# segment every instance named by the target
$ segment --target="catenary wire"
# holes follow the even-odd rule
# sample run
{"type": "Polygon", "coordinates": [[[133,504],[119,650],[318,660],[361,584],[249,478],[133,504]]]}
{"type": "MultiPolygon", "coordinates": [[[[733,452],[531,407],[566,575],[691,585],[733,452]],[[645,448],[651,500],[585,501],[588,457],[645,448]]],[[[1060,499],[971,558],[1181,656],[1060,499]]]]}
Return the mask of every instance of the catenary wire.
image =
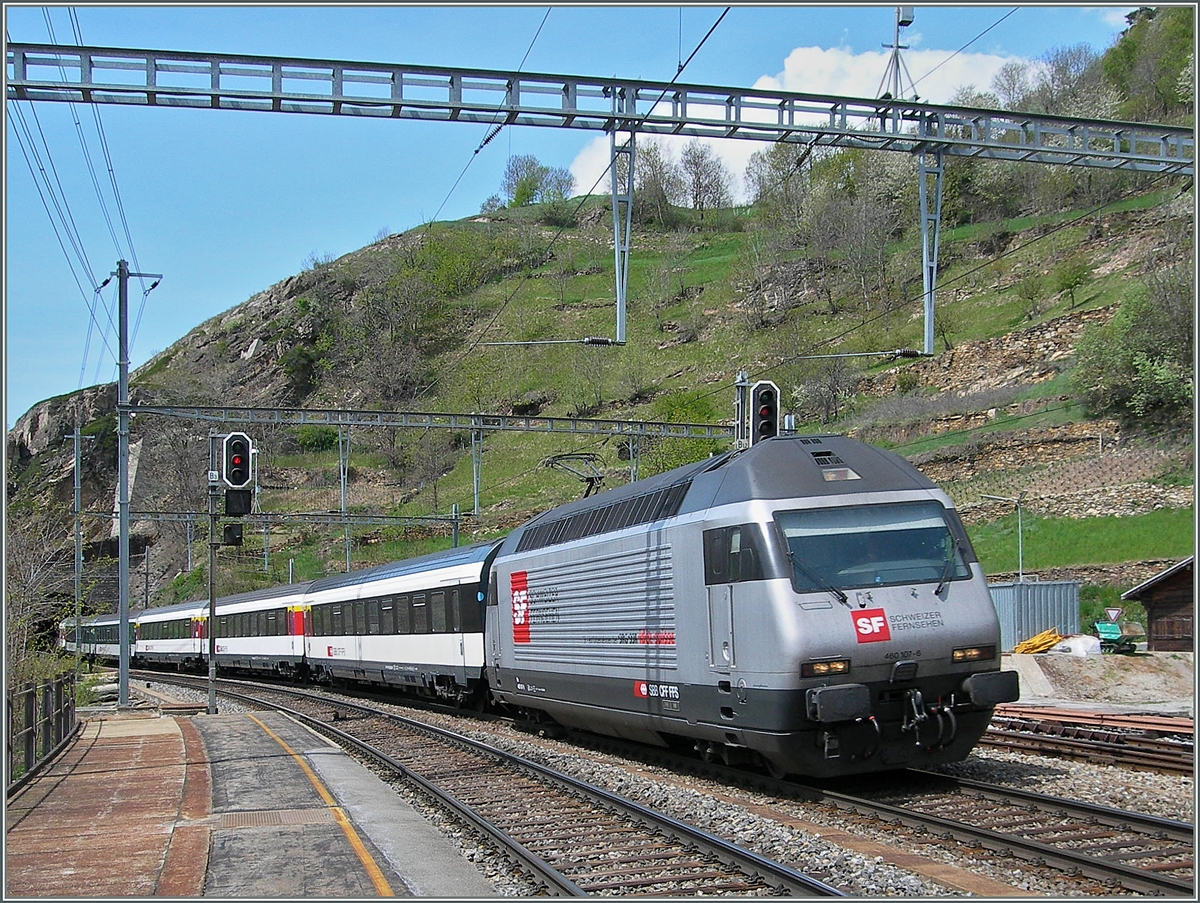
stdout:
{"type": "MultiPolygon", "coordinates": [[[[983,263],[939,284],[939,288],[945,288],[993,265],[997,262],[1022,251],[1037,243],[1102,212],[1107,208],[1119,202],[1119,199],[1105,202],[1094,207],[1074,218],[1066,220],[1043,233],[983,263]]],[[[907,305],[923,299],[924,292],[920,295],[903,299],[894,307],[867,318],[843,331],[813,343],[804,354],[792,355],[756,372],[751,378],[764,376],[782,366],[804,358],[817,349],[834,344],[870,324],[887,317],[895,315],[907,305]]],[[[728,391],[735,383],[726,383],[698,396],[704,398],[728,391]]],[[[1153,177],[1147,184],[1152,187],[1167,178],[1171,174],[1165,173],[1153,177]]]]}
{"type": "MultiPolygon", "coordinates": [[[[431,222],[437,219],[478,155],[499,133],[503,127],[503,123],[497,123],[500,116],[499,110],[487,134],[474,151],[433,216],[431,222]]],[[[547,8],[546,12],[518,67],[517,72],[521,72],[547,20],[552,8],[547,8]]]]}
{"type": "MultiPolygon", "coordinates": [[[[455,367],[482,343],[483,338],[503,313],[530,277],[523,273],[519,281],[492,316],[479,332],[479,336],[457,357],[449,364],[450,368],[455,367]]],[[[731,8],[726,7],[673,77],[668,84],[674,83],[720,24],[731,8]]],[[[604,169],[588,191],[583,194],[568,220],[573,221],[612,167],[612,160],[609,165],[604,169]]],[[[558,240],[566,232],[566,226],[560,226],[542,251],[542,257],[548,255],[558,240]]],[[[630,131],[634,133],[668,92],[664,89],[657,100],[650,105],[649,112],[630,131]]],[[[416,394],[415,398],[422,397],[439,384],[440,378],[436,377],[416,394]]]]}
{"type": "Polygon", "coordinates": [[[1018,11],[1018,8],[1014,8],[990,26],[978,34],[940,63],[916,80],[910,83],[912,87],[927,78],[980,38],[999,25],[1008,18],[1018,11]]]}

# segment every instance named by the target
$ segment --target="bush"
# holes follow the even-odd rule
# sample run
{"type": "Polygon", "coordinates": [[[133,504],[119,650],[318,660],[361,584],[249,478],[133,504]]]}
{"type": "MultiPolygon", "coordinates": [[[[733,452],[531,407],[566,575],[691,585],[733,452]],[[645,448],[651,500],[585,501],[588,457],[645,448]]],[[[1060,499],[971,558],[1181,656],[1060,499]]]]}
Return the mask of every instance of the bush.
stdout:
{"type": "Polygon", "coordinates": [[[1093,413],[1114,415],[1129,423],[1145,420],[1171,422],[1191,412],[1194,389],[1192,378],[1192,295],[1190,270],[1179,267],[1153,274],[1147,281],[1147,291],[1126,298],[1109,324],[1088,326],[1076,346],[1076,365],[1071,379],[1093,413]]]}
{"type": "Polygon", "coordinates": [[[308,452],[317,452],[330,450],[337,447],[338,433],[334,427],[315,425],[304,425],[296,428],[294,434],[297,442],[301,448],[308,452]]]}

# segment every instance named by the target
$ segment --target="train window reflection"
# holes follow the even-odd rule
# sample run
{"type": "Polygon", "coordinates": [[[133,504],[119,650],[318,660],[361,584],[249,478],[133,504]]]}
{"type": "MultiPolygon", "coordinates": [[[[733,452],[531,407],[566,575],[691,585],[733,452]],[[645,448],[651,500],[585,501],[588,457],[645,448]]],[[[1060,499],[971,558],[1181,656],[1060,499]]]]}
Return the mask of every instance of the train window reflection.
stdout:
{"type": "Polygon", "coordinates": [[[793,568],[792,580],[797,592],[819,592],[831,586],[839,589],[912,583],[936,583],[967,578],[970,572],[947,524],[944,508],[937,501],[779,512],[776,518],[798,567],[793,568]]]}

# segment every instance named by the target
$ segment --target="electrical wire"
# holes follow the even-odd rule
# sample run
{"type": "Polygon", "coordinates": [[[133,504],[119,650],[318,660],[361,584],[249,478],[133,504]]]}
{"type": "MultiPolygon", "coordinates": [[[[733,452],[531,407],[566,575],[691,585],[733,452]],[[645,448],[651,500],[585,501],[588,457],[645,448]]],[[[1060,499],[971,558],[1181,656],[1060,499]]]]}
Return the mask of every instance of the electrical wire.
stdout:
{"type": "MultiPolygon", "coordinates": [[[[785,365],[807,357],[818,349],[829,346],[841,341],[855,332],[881,319],[898,314],[908,305],[917,301],[923,301],[924,291],[919,295],[903,299],[894,307],[867,318],[842,332],[813,343],[805,353],[786,357],[777,362],[751,375],[751,379],[760,378],[785,365]]],[[[1012,248],[985,262],[939,284],[939,288],[948,287],[1008,257],[1027,249],[1033,245],[1102,212],[1107,208],[1119,203],[1121,198],[1100,204],[1072,219],[1067,220],[1016,247],[1012,248]]],[[[737,384],[731,382],[719,386],[697,398],[704,398],[728,391],[737,384]]],[[[1162,173],[1149,180],[1146,187],[1151,187],[1167,178],[1171,173],[1162,173]]]]}
{"type": "MultiPolygon", "coordinates": [[[[436,221],[478,154],[499,134],[503,127],[503,123],[499,122],[501,115],[498,110],[496,116],[492,121],[491,128],[488,133],[476,148],[431,219],[431,222],[436,221]]],[[[533,48],[545,25],[552,8],[548,8],[518,67],[517,72],[521,72],[533,48]]]]}
{"type": "MultiPolygon", "coordinates": [[[[96,130],[105,161],[114,200],[122,226],[134,272],[137,273],[143,292],[129,340],[130,349],[136,342],[149,293],[155,286],[147,288],[131,231],[124,207],[107,138],[98,104],[92,102],[91,106],[96,130]]],[[[74,7],[69,7],[68,11],[72,26],[73,34],[78,45],[84,45],[81,27],[74,7]]],[[[101,206],[105,213],[106,221],[108,217],[106,205],[101,197],[101,206]]]]}
{"type": "Polygon", "coordinates": [[[990,26],[981,32],[957,50],[944,60],[915,81],[910,82],[910,86],[914,88],[920,82],[927,78],[976,41],[1018,11],[1018,8],[1014,8],[990,26]]]}
{"type": "MultiPolygon", "coordinates": [[[[483,338],[503,313],[530,277],[523,273],[517,284],[488,321],[479,332],[479,336],[456,358],[449,364],[449,368],[453,369],[483,342],[483,338]]],[[[668,83],[673,84],[715,31],[732,7],[726,7],[668,83]]],[[[583,194],[568,220],[573,222],[591,198],[594,191],[608,174],[613,164],[612,160],[604,169],[588,191],[583,194]]],[[[668,93],[665,87],[659,97],[649,108],[648,112],[628,130],[634,134],[668,93]]],[[[560,226],[542,251],[541,257],[546,257],[566,230],[566,226],[560,226]]],[[[414,396],[414,400],[422,397],[439,384],[441,377],[435,377],[432,382],[425,386],[414,396]]]]}

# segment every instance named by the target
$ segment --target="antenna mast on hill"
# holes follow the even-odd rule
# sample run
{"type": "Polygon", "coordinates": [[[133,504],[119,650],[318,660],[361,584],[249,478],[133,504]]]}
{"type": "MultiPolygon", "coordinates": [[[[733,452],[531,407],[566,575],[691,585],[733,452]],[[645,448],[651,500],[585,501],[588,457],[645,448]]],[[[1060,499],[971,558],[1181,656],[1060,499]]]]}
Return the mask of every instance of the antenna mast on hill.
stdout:
{"type": "Polygon", "coordinates": [[[876,94],[882,99],[903,100],[903,77],[907,77],[909,89],[912,93],[911,100],[918,101],[915,86],[900,53],[901,49],[908,49],[907,45],[900,45],[900,28],[910,26],[914,20],[914,6],[896,7],[896,17],[893,43],[881,45],[892,50],[883,78],[876,94]]]}

